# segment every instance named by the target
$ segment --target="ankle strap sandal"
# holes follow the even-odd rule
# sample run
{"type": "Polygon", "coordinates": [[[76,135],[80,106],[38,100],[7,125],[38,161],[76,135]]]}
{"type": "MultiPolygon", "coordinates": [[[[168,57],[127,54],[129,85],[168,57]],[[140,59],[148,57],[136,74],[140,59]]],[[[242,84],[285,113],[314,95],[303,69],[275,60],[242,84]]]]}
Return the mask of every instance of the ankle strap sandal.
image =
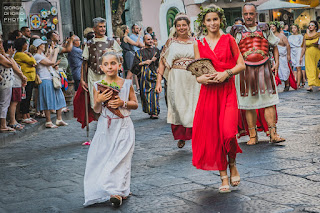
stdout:
{"type": "Polygon", "coordinates": [[[268,129],[269,127],[270,137],[270,142],[268,143],[277,143],[284,142],[285,140],[285,139],[280,137],[277,133],[277,128],[275,123],[273,126],[269,126],[268,129]],[[272,136],[273,134],[273,138],[272,136]]]}

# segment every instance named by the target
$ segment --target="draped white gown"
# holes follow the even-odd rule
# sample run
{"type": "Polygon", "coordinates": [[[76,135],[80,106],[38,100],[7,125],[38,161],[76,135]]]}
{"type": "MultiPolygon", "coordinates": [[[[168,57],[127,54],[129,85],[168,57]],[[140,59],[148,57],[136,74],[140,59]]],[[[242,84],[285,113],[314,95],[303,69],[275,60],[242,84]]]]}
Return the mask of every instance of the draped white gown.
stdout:
{"type": "MultiPolygon", "coordinates": [[[[135,139],[135,133],[133,124],[130,116],[130,110],[122,108],[119,109],[125,117],[124,119],[120,119],[105,107],[102,107],[102,112],[98,122],[96,131],[88,152],[84,181],[84,191],[85,201],[84,206],[93,205],[91,204],[104,202],[110,199],[110,195],[128,196],[130,192],[131,164],[132,156],[134,151],[135,139]],[[108,128],[108,122],[110,125],[108,128]]],[[[126,79],[119,94],[120,99],[127,101],[129,97],[130,88],[132,81],[126,79]]],[[[97,82],[95,82],[95,88],[97,82]]]]}

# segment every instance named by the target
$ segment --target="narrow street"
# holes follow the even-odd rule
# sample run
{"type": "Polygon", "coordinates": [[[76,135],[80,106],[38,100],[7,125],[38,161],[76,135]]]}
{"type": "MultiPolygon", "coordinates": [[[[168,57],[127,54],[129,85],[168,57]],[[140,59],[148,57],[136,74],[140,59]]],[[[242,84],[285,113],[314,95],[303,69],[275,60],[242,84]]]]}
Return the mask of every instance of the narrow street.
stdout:
{"type": "MultiPolygon", "coordinates": [[[[150,212],[248,212],[256,213],[261,212],[320,212],[320,92],[307,93],[305,89],[280,94],[281,103],[277,107],[279,116],[278,131],[287,141],[278,145],[270,144],[264,133],[259,133],[260,143],[254,146],[247,146],[245,142],[249,137],[244,137],[239,140],[243,153],[238,155],[237,163],[241,178],[241,185],[237,188],[233,188],[231,193],[223,194],[217,193],[220,182],[218,172],[197,170],[193,167],[191,162],[192,156],[191,143],[187,142],[183,149],[178,149],[171,133],[170,125],[166,123],[166,109],[165,102],[162,95],[160,120],[151,120],[147,114],[142,113],[141,107],[132,113],[131,117],[135,125],[136,137],[136,144],[133,158],[131,186],[132,196],[118,209],[113,208],[109,203],[83,208],[83,180],[88,146],[80,146],[86,138],[86,133],[74,119],[68,120],[69,126],[56,129],[47,129],[27,136],[14,142],[7,143],[0,147],[0,213],[23,212],[150,212]]],[[[93,136],[96,123],[91,123],[90,128],[93,136]]],[[[279,92],[284,89],[280,85],[279,92]]]]}

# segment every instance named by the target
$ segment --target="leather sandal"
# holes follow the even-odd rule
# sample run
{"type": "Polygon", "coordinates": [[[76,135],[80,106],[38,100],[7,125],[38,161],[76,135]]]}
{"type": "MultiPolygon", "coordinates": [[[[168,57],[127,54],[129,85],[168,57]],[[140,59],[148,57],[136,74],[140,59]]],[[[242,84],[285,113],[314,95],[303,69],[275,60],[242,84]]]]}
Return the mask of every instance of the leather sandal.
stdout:
{"type": "Polygon", "coordinates": [[[231,176],[231,169],[230,169],[231,167],[235,167],[236,166],[236,162],[232,163],[229,163],[230,174],[230,184],[232,187],[236,187],[240,185],[240,176],[239,175],[237,176],[231,176]],[[235,184],[235,182],[239,182],[239,183],[235,184]]]}
{"type": "Polygon", "coordinates": [[[183,140],[179,140],[177,144],[178,148],[183,148],[185,145],[185,141],[183,140]]]}
{"type": "Polygon", "coordinates": [[[277,133],[277,128],[275,123],[274,126],[269,126],[268,129],[269,127],[270,137],[270,142],[268,143],[278,143],[286,141],[285,139],[280,137],[277,133]],[[273,138],[272,136],[273,134],[273,138]]]}
{"type": "Polygon", "coordinates": [[[122,197],[118,195],[111,195],[110,197],[110,201],[114,207],[118,207],[122,205],[122,197]]]}
{"type": "Polygon", "coordinates": [[[258,139],[257,128],[255,127],[251,127],[253,128],[248,128],[249,132],[249,136],[250,140],[247,142],[247,145],[254,145],[258,143],[258,139]],[[255,131],[255,135],[253,136],[250,135],[250,130],[251,130],[254,129],[255,131]],[[255,139],[254,143],[248,143],[251,141],[253,140],[251,139],[255,139]]]}
{"type": "MultiPolygon", "coordinates": [[[[222,193],[227,193],[231,192],[230,187],[229,185],[223,185],[219,187],[219,192],[222,193]]],[[[226,179],[228,179],[228,176],[221,176],[220,178],[221,180],[226,179]]]]}

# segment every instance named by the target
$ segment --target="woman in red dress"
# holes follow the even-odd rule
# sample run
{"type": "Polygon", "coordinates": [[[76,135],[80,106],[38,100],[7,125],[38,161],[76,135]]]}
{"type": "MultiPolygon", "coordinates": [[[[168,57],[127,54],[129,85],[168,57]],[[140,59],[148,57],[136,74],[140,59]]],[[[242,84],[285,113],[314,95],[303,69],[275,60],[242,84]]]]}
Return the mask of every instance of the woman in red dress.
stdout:
{"type": "Polygon", "coordinates": [[[240,182],[240,177],[237,169],[235,163],[236,154],[243,152],[238,145],[236,137],[238,120],[238,111],[237,98],[233,75],[236,75],[245,69],[245,64],[234,38],[230,35],[223,34],[220,28],[226,26],[226,21],[224,15],[223,10],[214,6],[210,6],[203,9],[198,16],[199,27],[200,33],[205,33],[205,37],[197,41],[194,46],[195,58],[210,58],[217,73],[203,75],[197,78],[197,81],[202,84],[194,119],[192,141],[193,157],[192,161],[194,166],[198,169],[207,170],[219,170],[222,184],[219,188],[219,193],[230,192],[229,179],[227,173],[227,168],[229,163],[230,175],[230,184],[233,186],[238,186],[240,182]]]}

